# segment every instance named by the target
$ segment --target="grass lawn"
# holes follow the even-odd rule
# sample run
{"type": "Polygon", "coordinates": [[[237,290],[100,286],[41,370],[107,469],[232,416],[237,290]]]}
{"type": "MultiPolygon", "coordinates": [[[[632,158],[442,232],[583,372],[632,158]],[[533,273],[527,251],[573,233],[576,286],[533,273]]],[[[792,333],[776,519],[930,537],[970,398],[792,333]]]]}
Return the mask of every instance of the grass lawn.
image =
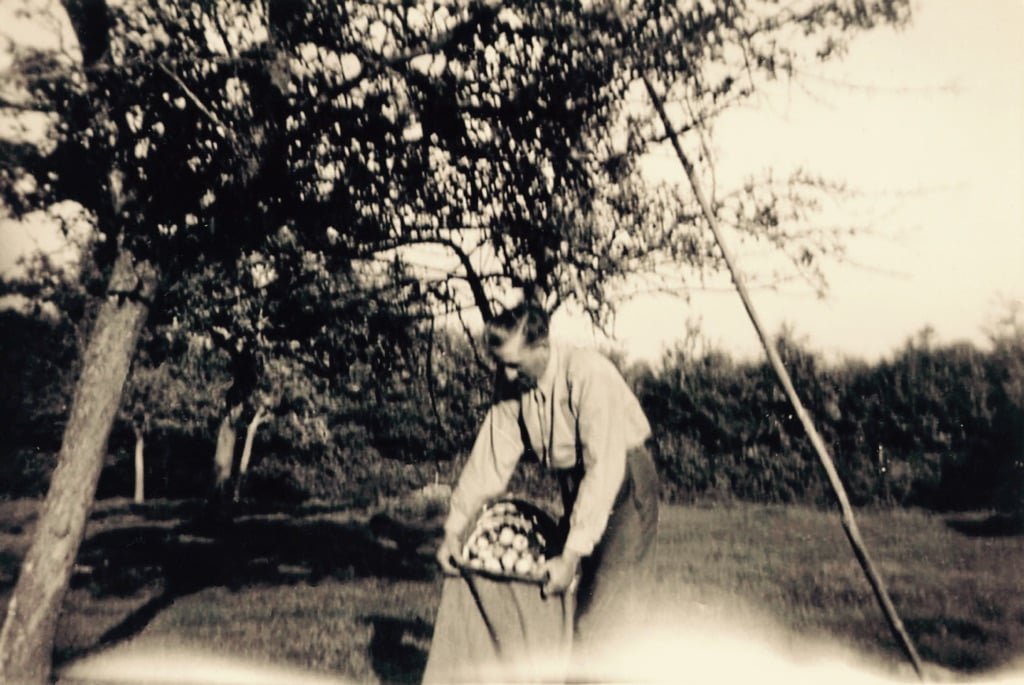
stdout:
{"type": "MultiPolygon", "coordinates": [[[[669,606],[695,605],[704,612],[757,623],[777,636],[779,627],[794,645],[823,637],[880,660],[899,662],[904,659],[841,527],[838,514],[796,507],[741,506],[727,509],[668,508],[663,518],[660,549],[660,594],[669,606]]],[[[985,524],[994,518],[985,514],[946,517],[915,511],[862,511],[857,518],[867,548],[922,659],[969,674],[989,671],[1024,657],[1024,537],[1008,535],[985,524]]]]}
{"type": "MultiPolygon", "coordinates": [[[[216,651],[258,661],[289,664],[361,682],[418,682],[426,658],[440,586],[431,558],[441,519],[305,507],[291,512],[249,512],[228,529],[214,529],[194,522],[195,505],[167,502],[136,507],[121,501],[99,502],[91,521],[61,621],[56,658],[58,664],[109,647],[177,646],[216,651]]],[[[895,670],[905,669],[904,659],[886,625],[834,513],[796,507],[739,505],[719,508],[664,507],[660,532],[657,616],[651,622],[689,626],[736,625],[794,654],[831,647],[895,670]]],[[[1024,658],[1024,534],[995,525],[999,520],[986,514],[940,516],[916,511],[864,511],[857,517],[865,542],[923,659],[973,676],[988,673],[1024,658]]],[[[35,502],[0,502],[0,610],[5,605],[34,522],[35,502]]]]}

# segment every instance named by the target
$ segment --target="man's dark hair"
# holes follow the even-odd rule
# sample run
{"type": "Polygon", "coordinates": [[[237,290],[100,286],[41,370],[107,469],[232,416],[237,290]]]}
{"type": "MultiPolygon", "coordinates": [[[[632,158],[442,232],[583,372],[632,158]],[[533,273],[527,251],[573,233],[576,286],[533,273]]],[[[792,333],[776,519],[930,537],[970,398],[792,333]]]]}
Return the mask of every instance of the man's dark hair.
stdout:
{"type": "Polygon", "coordinates": [[[486,331],[486,341],[488,346],[493,349],[501,346],[522,326],[525,344],[531,345],[547,339],[549,332],[549,317],[545,309],[536,303],[528,301],[524,301],[511,308],[506,309],[487,324],[486,331]]]}

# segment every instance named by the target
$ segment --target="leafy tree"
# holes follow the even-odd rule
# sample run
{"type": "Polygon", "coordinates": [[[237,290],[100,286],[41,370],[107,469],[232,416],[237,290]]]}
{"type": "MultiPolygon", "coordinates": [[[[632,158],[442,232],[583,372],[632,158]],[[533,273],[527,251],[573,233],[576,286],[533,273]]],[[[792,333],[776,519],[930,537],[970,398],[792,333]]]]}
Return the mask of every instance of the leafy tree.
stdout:
{"type": "Polygon", "coordinates": [[[161,398],[168,383],[168,366],[162,363],[154,364],[140,349],[136,353],[125,390],[126,400],[121,411],[131,425],[135,441],[133,458],[134,476],[133,501],[141,505],[145,500],[145,447],[146,435],[152,431],[154,411],[158,409],[161,398]]]}
{"type": "Polygon", "coordinates": [[[71,331],[64,320],[49,316],[40,316],[14,308],[0,310],[0,382],[6,390],[0,404],[0,410],[5,418],[0,429],[0,483],[0,496],[27,494],[38,495],[45,491],[51,456],[58,446],[53,436],[64,420],[67,398],[67,391],[75,362],[75,350],[71,331]]]}
{"type": "MultiPolygon", "coordinates": [[[[209,340],[188,332],[178,323],[153,326],[143,334],[125,387],[119,420],[128,426],[133,439],[134,497],[138,502],[148,491],[163,496],[178,493],[194,497],[207,493],[210,485],[209,464],[193,458],[189,464],[182,463],[185,454],[194,453],[196,445],[206,443],[219,417],[218,411],[230,381],[227,374],[227,362],[209,340]],[[146,480],[152,480],[151,487],[145,487],[146,480]],[[148,452],[153,458],[147,461],[144,456],[148,452]]],[[[101,482],[100,493],[115,494],[101,482]]]]}
{"type": "Polygon", "coordinates": [[[995,502],[999,508],[1020,518],[1024,518],[1024,307],[1018,302],[1009,301],[1004,314],[989,333],[993,348],[988,373],[992,411],[992,436],[988,454],[982,455],[993,467],[996,484],[995,502]]]}
{"type": "Polygon", "coordinates": [[[87,265],[60,264],[41,252],[23,257],[19,270],[0,281],[0,295],[5,303],[0,315],[4,320],[0,337],[3,387],[7,388],[1,408],[6,419],[0,431],[2,438],[3,468],[9,476],[2,479],[12,494],[40,494],[45,491],[52,465],[51,456],[60,445],[56,440],[63,428],[86,330],[94,314],[86,290],[91,277],[87,265]]]}

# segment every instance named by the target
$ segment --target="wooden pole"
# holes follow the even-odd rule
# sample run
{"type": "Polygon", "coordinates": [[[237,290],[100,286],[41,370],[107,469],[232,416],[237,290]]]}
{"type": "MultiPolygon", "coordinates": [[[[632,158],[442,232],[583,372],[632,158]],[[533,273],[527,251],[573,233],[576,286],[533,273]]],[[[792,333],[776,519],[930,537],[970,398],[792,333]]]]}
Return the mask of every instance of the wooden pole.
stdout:
{"type": "Polygon", "coordinates": [[[683,149],[665,110],[662,100],[645,73],[640,76],[671,142],[675,152],[685,171],[690,185],[712,232],[729,270],[734,284],[776,375],[817,453],[841,508],[843,528],[858,560],[872,588],[892,632],[921,680],[926,679],[921,660],[890,598],[883,580],[877,572],[860,535],[854,514],[842,482],[824,443],[802,403],[774,344],[767,335],[752,302],[741,274],[737,268],[730,250],[723,238],[714,213],[703,192],[701,184],[693,166],[683,149]]]}

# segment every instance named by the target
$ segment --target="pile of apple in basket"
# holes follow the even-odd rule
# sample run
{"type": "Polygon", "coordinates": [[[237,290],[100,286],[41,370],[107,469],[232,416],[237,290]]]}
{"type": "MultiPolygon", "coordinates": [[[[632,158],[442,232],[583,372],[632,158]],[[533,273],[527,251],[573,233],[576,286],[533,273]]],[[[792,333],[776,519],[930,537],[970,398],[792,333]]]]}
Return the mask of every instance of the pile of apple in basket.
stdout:
{"type": "Polygon", "coordinates": [[[485,505],[477,516],[463,545],[460,565],[465,571],[497,579],[519,580],[538,583],[544,581],[542,568],[545,560],[558,552],[557,539],[557,526],[548,514],[534,505],[520,500],[502,499],[485,505]]]}

